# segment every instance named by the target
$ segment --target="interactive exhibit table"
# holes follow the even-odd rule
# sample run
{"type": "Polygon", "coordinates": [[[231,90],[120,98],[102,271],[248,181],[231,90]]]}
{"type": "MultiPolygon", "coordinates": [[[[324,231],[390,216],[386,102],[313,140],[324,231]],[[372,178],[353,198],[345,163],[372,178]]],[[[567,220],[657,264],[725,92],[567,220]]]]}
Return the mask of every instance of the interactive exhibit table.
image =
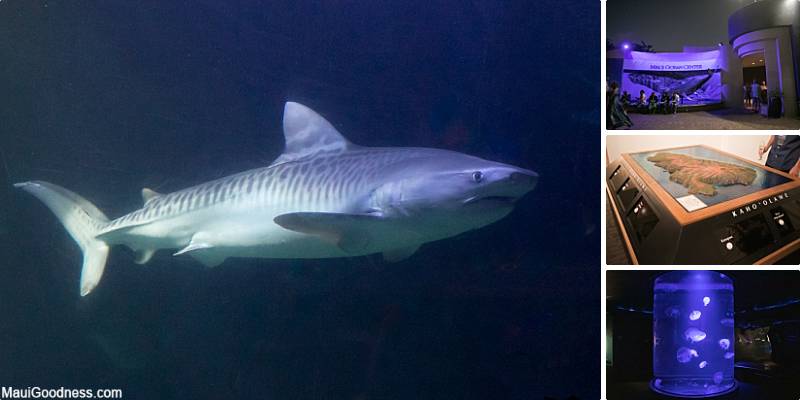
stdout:
{"type": "Polygon", "coordinates": [[[606,178],[607,193],[629,254],[635,264],[767,264],[776,263],[800,246],[800,181],[785,173],[709,147],[701,145],[625,154],[608,166],[606,178]]]}

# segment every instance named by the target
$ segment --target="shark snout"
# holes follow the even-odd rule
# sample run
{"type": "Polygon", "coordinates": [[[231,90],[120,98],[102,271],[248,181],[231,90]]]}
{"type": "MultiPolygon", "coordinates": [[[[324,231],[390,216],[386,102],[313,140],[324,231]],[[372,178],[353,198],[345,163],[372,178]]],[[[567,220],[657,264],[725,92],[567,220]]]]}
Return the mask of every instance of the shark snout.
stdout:
{"type": "Polygon", "coordinates": [[[509,183],[516,185],[528,186],[530,191],[535,187],[538,182],[539,176],[536,172],[528,170],[518,170],[520,171],[512,172],[509,176],[509,183]]]}

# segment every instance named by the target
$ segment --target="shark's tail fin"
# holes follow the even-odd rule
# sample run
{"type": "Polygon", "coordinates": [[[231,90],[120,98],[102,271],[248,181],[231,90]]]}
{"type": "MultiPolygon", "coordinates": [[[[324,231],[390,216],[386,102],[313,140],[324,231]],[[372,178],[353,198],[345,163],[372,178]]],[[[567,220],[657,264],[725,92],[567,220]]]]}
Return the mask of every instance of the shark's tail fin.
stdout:
{"type": "Polygon", "coordinates": [[[94,237],[108,222],[108,218],[90,202],[78,195],[68,190],[53,184],[41,181],[31,181],[16,184],[13,186],[23,189],[39,199],[53,212],[82,250],[84,256],[80,282],[80,295],[84,296],[91,292],[97,285],[102,277],[109,249],[108,244],[94,237]]]}

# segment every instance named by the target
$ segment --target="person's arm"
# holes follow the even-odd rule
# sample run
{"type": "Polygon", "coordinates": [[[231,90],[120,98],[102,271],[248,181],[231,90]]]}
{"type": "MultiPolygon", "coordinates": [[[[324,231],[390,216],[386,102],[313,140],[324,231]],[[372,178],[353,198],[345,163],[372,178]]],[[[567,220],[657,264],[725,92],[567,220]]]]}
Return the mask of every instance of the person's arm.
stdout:
{"type": "Polygon", "coordinates": [[[800,157],[798,160],[792,168],[790,169],[789,174],[793,176],[800,176],[800,157]]]}
{"type": "Polygon", "coordinates": [[[775,139],[775,135],[770,135],[770,138],[767,143],[763,148],[759,148],[759,158],[761,158],[765,152],[766,153],[771,148],[773,144],[775,139]]]}

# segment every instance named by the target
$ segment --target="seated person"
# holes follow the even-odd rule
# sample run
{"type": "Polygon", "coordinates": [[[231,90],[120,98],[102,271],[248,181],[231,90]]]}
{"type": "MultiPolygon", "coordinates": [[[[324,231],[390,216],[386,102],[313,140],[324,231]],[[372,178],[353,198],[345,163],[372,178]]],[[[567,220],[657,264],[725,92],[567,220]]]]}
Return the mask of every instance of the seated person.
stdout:
{"type": "Polygon", "coordinates": [[[654,114],[657,109],[658,102],[658,98],[654,91],[652,92],[648,99],[648,111],[652,114],[653,112],[654,114]]]}
{"type": "Polygon", "coordinates": [[[658,104],[659,112],[666,114],[669,112],[669,97],[666,92],[663,92],[660,97],[659,100],[658,104]]]}

